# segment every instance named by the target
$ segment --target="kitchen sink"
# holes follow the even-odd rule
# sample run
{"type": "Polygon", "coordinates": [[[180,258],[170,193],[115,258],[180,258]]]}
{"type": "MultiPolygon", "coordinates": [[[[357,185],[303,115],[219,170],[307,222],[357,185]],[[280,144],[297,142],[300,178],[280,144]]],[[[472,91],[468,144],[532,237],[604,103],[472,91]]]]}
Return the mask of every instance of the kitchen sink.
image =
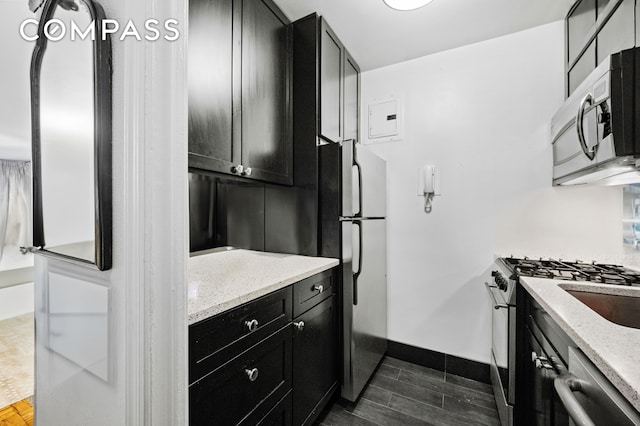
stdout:
{"type": "Polygon", "coordinates": [[[624,326],[640,329],[640,297],[596,293],[590,292],[570,290],[564,290],[604,318],[614,323],[624,326]]]}

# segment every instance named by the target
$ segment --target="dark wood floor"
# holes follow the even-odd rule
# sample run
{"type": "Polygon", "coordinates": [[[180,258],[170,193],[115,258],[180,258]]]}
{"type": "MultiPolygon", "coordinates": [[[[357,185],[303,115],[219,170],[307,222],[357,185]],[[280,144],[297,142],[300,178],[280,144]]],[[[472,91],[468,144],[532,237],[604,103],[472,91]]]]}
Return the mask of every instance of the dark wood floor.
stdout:
{"type": "Polygon", "coordinates": [[[491,386],[468,379],[387,357],[385,358],[359,400],[356,404],[348,404],[344,402],[335,402],[326,409],[317,420],[316,425],[329,426],[356,425],[361,426],[411,425],[458,426],[478,425],[491,426],[499,426],[499,421],[491,386]]]}

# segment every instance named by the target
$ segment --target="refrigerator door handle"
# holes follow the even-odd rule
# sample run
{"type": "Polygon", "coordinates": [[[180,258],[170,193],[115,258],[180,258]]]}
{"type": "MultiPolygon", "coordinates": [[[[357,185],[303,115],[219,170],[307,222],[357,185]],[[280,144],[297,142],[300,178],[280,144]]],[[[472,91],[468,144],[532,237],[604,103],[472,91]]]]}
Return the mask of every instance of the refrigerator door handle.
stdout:
{"type": "Polygon", "coordinates": [[[357,160],[356,152],[354,148],[353,164],[356,168],[358,173],[358,211],[353,214],[357,217],[362,216],[363,203],[362,184],[362,168],[360,164],[357,160]]]}
{"type": "Polygon", "coordinates": [[[362,224],[360,220],[355,220],[352,224],[358,227],[358,270],[353,275],[353,305],[358,305],[358,279],[360,275],[362,270],[363,256],[363,235],[362,224]]]}

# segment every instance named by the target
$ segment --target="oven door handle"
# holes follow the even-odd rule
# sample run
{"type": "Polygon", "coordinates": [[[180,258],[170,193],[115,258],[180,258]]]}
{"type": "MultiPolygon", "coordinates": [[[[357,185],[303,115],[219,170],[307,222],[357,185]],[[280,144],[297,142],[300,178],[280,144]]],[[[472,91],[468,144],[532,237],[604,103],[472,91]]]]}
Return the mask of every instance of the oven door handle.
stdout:
{"type": "Polygon", "coordinates": [[[587,385],[571,373],[567,373],[559,376],[554,380],[554,386],[568,414],[577,426],[595,426],[595,423],[591,419],[588,414],[578,401],[573,393],[583,391],[587,385]]]}
{"type": "Polygon", "coordinates": [[[508,305],[499,303],[496,299],[491,289],[492,288],[497,288],[496,286],[492,286],[485,282],[484,284],[492,300],[495,309],[497,310],[502,308],[504,309],[508,309],[508,305]]]}

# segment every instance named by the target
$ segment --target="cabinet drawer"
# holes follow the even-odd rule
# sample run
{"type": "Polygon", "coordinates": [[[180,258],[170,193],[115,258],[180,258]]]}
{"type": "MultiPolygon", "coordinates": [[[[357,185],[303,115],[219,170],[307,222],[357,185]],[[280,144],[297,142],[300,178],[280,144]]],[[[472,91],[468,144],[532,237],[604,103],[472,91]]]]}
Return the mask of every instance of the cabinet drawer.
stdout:
{"type": "Polygon", "coordinates": [[[291,287],[287,287],[231,310],[193,325],[189,328],[189,357],[190,361],[189,382],[192,383],[213,370],[239,353],[249,348],[287,324],[291,319],[292,293],[291,287]]]}
{"type": "Polygon", "coordinates": [[[279,331],[191,385],[189,389],[190,425],[255,425],[259,420],[264,418],[291,389],[292,367],[291,355],[292,329],[287,325],[279,331]]]}
{"type": "Polygon", "coordinates": [[[292,391],[289,391],[289,393],[261,420],[257,424],[257,426],[288,426],[292,425],[292,391]]]}
{"type": "Polygon", "coordinates": [[[293,315],[296,317],[332,295],[334,292],[334,268],[303,280],[293,285],[293,315]]]}

